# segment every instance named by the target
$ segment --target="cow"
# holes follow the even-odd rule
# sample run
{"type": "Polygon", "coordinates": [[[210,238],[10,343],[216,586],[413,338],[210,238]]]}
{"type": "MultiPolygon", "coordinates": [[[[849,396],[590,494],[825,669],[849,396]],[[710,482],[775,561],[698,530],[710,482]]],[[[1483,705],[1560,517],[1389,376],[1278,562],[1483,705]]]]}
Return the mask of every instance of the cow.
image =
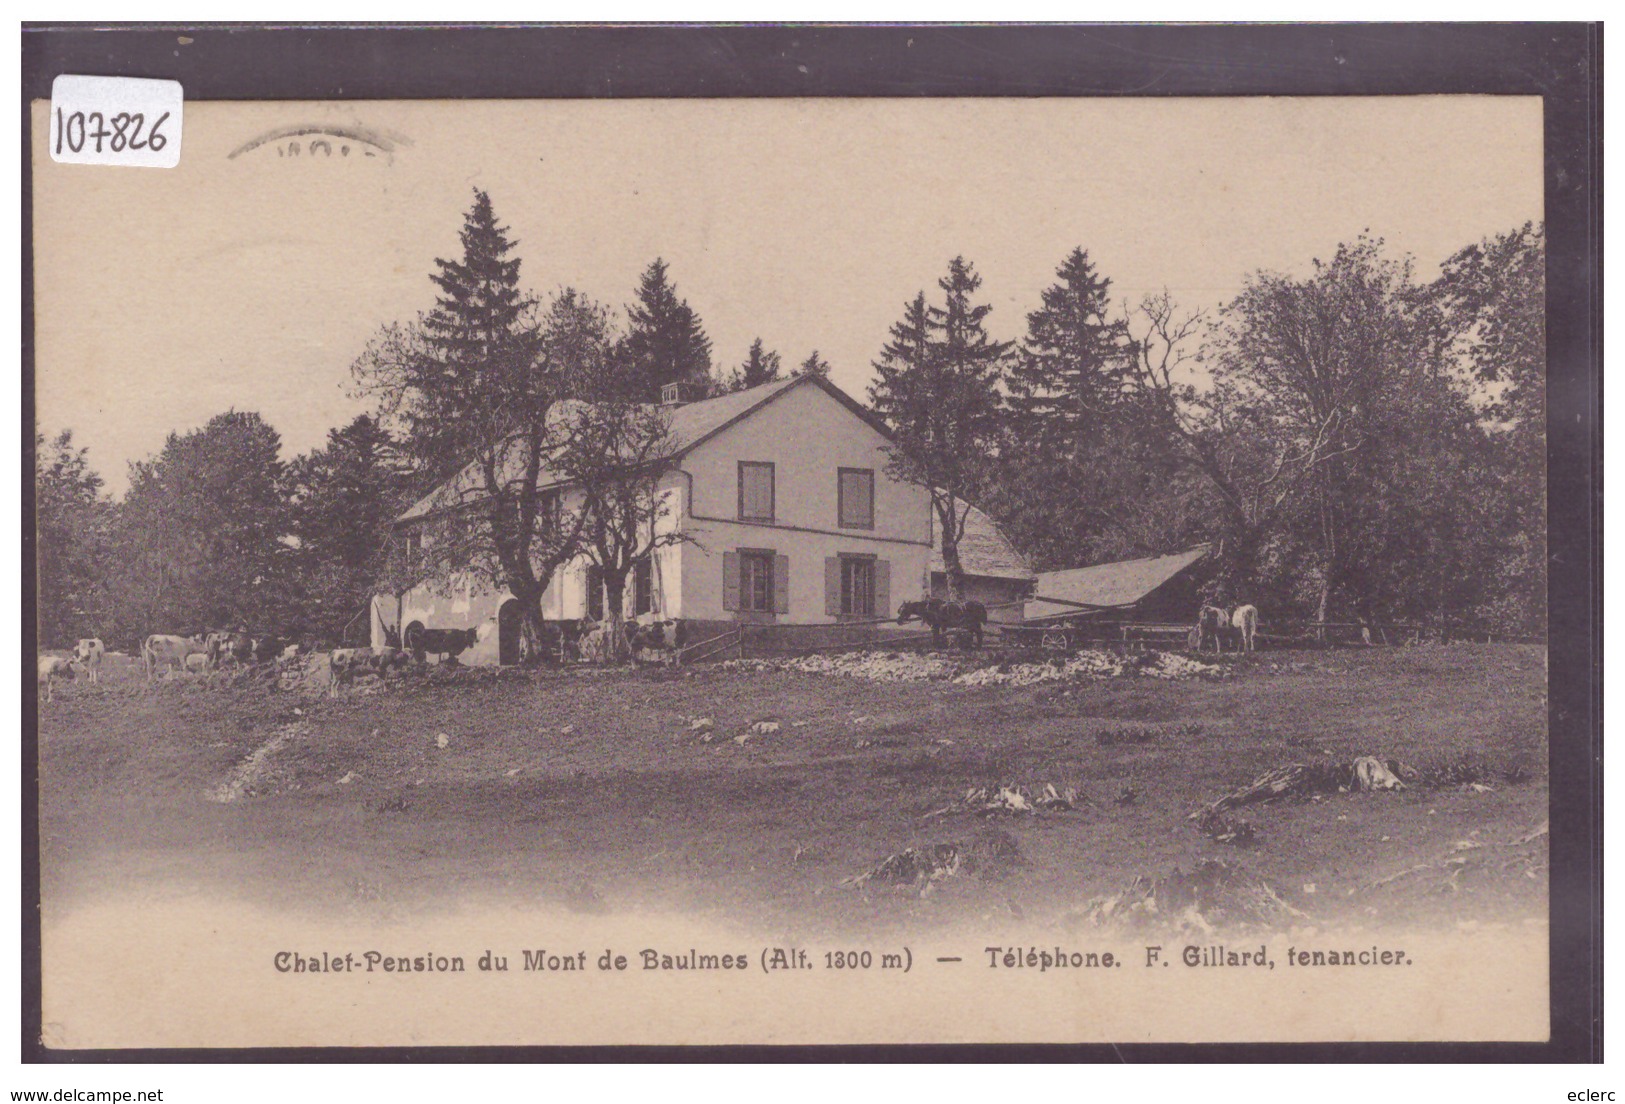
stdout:
{"type": "Polygon", "coordinates": [[[609,627],[607,623],[596,624],[589,628],[583,623],[583,631],[578,642],[578,649],[581,660],[585,662],[606,662],[609,658],[610,648],[609,627]]]}
{"type": "Polygon", "coordinates": [[[209,655],[205,641],[197,637],[186,637],[174,635],[153,634],[144,640],[142,646],[142,658],[148,682],[154,678],[156,669],[160,664],[167,669],[171,664],[181,668],[185,667],[188,656],[198,654],[209,655]]]}
{"type": "Polygon", "coordinates": [[[386,646],[381,648],[372,649],[372,658],[370,666],[380,674],[393,670],[404,670],[409,666],[412,660],[411,653],[397,647],[386,646]]]}
{"type": "Polygon", "coordinates": [[[254,659],[254,639],[245,632],[223,631],[210,632],[205,639],[210,667],[219,668],[226,658],[230,658],[236,663],[246,664],[254,659]]]}
{"type": "Polygon", "coordinates": [[[256,636],[251,639],[250,656],[253,663],[258,664],[273,661],[284,649],[285,641],[274,637],[266,636],[256,636]]]}
{"type": "Polygon", "coordinates": [[[1223,641],[1230,619],[1225,610],[1216,606],[1206,605],[1200,609],[1197,621],[1197,650],[1199,654],[1211,640],[1215,654],[1223,651],[1223,641]]]}
{"type": "Polygon", "coordinates": [[[900,626],[917,617],[931,627],[934,645],[941,646],[945,632],[968,632],[974,640],[975,647],[980,648],[984,642],[983,627],[988,620],[986,606],[976,601],[955,602],[931,597],[921,600],[904,602],[900,605],[896,621],[900,626]]]}
{"type": "Polygon", "coordinates": [[[98,638],[82,638],[75,643],[74,658],[85,668],[88,682],[92,684],[99,684],[101,670],[105,649],[102,641],[98,638]]]}
{"type": "Polygon", "coordinates": [[[427,629],[414,624],[408,628],[407,639],[408,648],[418,662],[424,662],[428,654],[447,657],[454,663],[456,656],[477,642],[477,629],[427,629]]]}
{"type": "Polygon", "coordinates": [[[1236,636],[1238,650],[1244,652],[1253,652],[1255,648],[1255,638],[1258,621],[1258,609],[1250,604],[1243,604],[1234,610],[1230,618],[1230,625],[1236,636]]]}
{"type": "Polygon", "coordinates": [[[356,674],[369,669],[373,656],[371,648],[339,648],[332,651],[329,657],[331,676],[329,683],[329,695],[336,695],[339,685],[352,681],[356,674]]]}
{"type": "Polygon", "coordinates": [[[591,622],[559,621],[544,623],[542,632],[541,645],[543,655],[555,658],[560,664],[580,658],[580,642],[585,630],[593,626],[591,622]]]}
{"type": "Polygon", "coordinates": [[[53,688],[56,681],[71,681],[75,676],[73,665],[67,658],[44,656],[38,660],[38,681],[45,691],[45,699],[48,703],[53,700],[53,688]]]}

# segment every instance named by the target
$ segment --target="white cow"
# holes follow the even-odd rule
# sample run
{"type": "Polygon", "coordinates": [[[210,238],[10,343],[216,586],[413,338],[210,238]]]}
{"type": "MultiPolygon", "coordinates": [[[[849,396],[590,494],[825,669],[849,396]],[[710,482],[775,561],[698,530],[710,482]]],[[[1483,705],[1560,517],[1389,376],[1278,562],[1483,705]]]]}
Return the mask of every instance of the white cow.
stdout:
{"type": "Polygon", "coordinates": [[[175,635],[154,634],[146,638],[142,646],[142,656],[148,682],[154,678],[157,667],[161,665],[166,669],[172,665],[184,669],[188,666],[188,657],[197,654],[204,655],[207,662],[207,646],[204,640],[197,637],[186,637],[175,635]]]}
{"type": "Polygon", "coordinates": [[[53,700],[53,689],[55,681],[70,681],[76,676],[71,662],[65,658],[45,656],[38,660],[38,681],[45,691],[45,699],[48,703],[53,700]]]}
{"type": "Polygon", "coordinates": [[[579,643],[580,658],[586,662],[606,662],[609,658],[610,641],[609,636],[609,624],[600,622],[582,636],[579,643]]]}
{"type": "Polygon", "coordinates": [[[99,684],[100,675],[105,648],[100,638],[82,638],[77,641],[74,653],[77,660],[86,670],[88,683],[99,684]]]}

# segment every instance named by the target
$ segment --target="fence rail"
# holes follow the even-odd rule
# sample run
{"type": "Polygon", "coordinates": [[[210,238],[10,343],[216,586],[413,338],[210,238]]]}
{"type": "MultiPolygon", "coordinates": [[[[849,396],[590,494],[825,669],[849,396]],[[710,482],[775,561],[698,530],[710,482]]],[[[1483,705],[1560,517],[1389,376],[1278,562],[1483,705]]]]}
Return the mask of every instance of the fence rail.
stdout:
{"type": "Polygon", "coordinates": [[[677,663],[684,664],[712,658],[736,647],[740,649],[742,659],[742,647],[744,626],[742,625],[684,647],[677,653],[677,663]]]}

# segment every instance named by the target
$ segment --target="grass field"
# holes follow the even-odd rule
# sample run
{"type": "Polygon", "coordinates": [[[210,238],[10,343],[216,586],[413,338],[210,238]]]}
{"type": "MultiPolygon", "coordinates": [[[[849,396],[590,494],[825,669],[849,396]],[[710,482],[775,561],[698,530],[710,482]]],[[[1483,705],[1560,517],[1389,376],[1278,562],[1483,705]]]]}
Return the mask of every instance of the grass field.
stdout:
{"type": "Polygon", "coordinates": [[[114,660],[102,686],[67,685],[39,709],[42,892],[52,910],[70,910],[115,886],[149,893],[219,893],[272,907],[396,917],[449,910],[475,902],[550,903],[587,913],[658,907],[767,926],[790,916],[817,930],[878,933],[965,921],[1062,921],[1131,880],[1217,856],[1267,880],[1290,903],[1324,923],[1460,925],[1546,916],[1545,846],[1502,849],[1545,821],[1548,805],[1544,649],[1522,646],[1455,646],[1226,656],[1222,678],[1175,681],[1130,677],[1012,687],[967,687],[939,682],[885,683],[793,673],[701,670],[466,672],[459,678],[406,678],[381,690],[325,697],[182,680],[145,687],[135,669],[114,660]],[[1186,816],[1273,767],[1367,756],[1398,760],[1424,776],[1399,793],[1333,793],[1236,809],[1258,834],[1247,847],[1210,840],[1186,816]],[[1010,834],[1026,862],[996,878],[962,874],[922,886],[842,885],[900,848],[977,839],[996,829],[1010,834]],[[1075,787],[1084,799],[1074,811],[990,818],[952,807],[971,786],[1075,787]],[[778,721],[778,732],[736,741],[755,721],[778,721]],[[715,722],[710,743],[690,730],[702,716],[715,722]]]}

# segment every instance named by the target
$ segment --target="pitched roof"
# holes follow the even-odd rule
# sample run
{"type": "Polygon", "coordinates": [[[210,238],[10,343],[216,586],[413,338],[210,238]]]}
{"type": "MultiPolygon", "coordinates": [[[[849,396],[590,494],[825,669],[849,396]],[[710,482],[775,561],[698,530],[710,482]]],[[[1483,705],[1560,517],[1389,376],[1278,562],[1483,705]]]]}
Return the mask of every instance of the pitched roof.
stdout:
{"type": "MultiPolygon", "coordinates": [[[[671,432],[681,455],[794,388],[805,384],[819,387],[883,435],[890,436],[882,422],[843,391],[822,377],[802,374],[736,392],[671,408],[671,432]]],[[[420,499],[396,519],[398,524],[477,500],[484,484],[477,464],[472,462],[451,479],[420,499]]],[[[506,451],[501,478],[505,481],[518,481],[526,461],[524,450],[517,446],[506,451]]],[[[563,481],[560,475],[544,466],[537,487],[559,486],[563,481]]],[[[550,413],[550,420],[565,418],[577,402],[573,400],[558,404],[550,413]]]]}
{"type": "MultiPolygon", "coordinates": [[[[1207,556],[1211,546],[1204,544],[1174,554],[1098,565],[1070,570],[1039,573],[1034,599],[1048,597],[1095,606],[1111,607],[1131,605],[1138,602],[1207,556]]],[[[1027,603],[1024,614],[1027,620],[1088,612],[1077,608],[1034,600],[1027,603]]]]}
{"type": "MultiPolygon", "coordinates": [[[[972,505],[966,515],[965,528],[958,547],[961,566],[966,575],[1029,580],[1034,577],[1027,562],[1015,549],[990,517],[972,505]]],[[[940,549],[940,535],[934,526],[931,566],[931,572],[946,572],[940,549]]]]}

